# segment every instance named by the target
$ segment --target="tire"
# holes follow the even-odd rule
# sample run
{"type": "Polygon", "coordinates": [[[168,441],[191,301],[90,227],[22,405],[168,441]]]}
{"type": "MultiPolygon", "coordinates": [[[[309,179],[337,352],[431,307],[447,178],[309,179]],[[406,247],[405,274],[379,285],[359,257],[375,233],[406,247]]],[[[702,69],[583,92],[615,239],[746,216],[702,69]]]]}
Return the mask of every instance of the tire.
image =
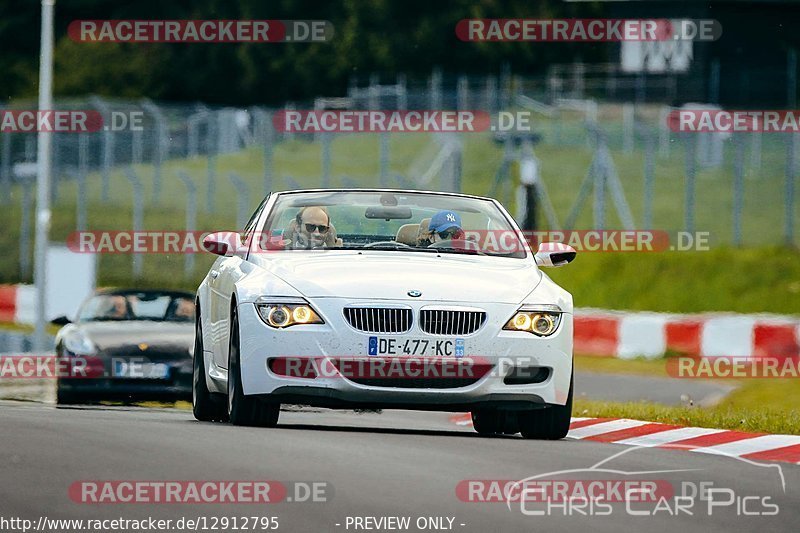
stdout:
{"type": "Polygon", "coordinates": [[[474,430],[481,435],[488,436],[497,434],[501,432],[503,424],[503,418],[497,410],[491,409],[479,409],[481,410],[472,411],[471,414],[474,430]]]}
{"type": "Polygon", "coordinates": [[[194,417],[200,421],[223,421],[226,417],[224,398],[220,394],[211,392],[208,388],[206,380],[206,373],[204,364],[203,349],[203,343],[200,314],[198,313],[196,320],[193,365],[192,394],[192,404],[194,417]]]}
{"type": "Polygon", "coordinates": [[[266,402],[254,396],[246,396],[243,391],[239,358],[239,330],[237,313],[234,307],[231,316],[231,329],[229,343],[228,378],[228,418],[233,425],[241,426],[276,427],[280,412],[280,403],[266,402]]]}
{"type": "Polygon", "coordinates": [[[568,433],[571,421],[573,397],[573,387],[574,377],[572,376],[566,405],[550,405],[541,409],[522,411],[518,414],[519,431],[525,439],[556,440],[564,438],[568,433]]]}
{"type": "Polygon", "coordinates": [[[82,403],[82,398],[78,393],[71,391],[65,389],[57,385],[56,396],[56,403],[59,405],[72,405],[82,403]]]}

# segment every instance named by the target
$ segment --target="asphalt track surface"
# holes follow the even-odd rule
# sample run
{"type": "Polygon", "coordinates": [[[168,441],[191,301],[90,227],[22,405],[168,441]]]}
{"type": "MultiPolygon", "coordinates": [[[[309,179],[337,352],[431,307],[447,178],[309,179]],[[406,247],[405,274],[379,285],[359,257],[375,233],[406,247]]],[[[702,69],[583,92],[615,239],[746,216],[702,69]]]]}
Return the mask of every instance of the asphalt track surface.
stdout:
{"type": "MultiPolygon", "coordinates": [[[[619,375],[579,371],[575,373],[576,398],[611,401],[647,401],[669,405],[680,405],[692,402],[701,405],[713,404],[734,388],[730,385],[700,380],[680,379],[665,377],[653,377],[630,375],[619,375]]],[[[50,403],[55,403],[55,385],[52,379],[24,379],[0,379],[0,399],[36,401],[50,403]]]]}
{"type": "MultiPolygon", "coordinates": [[[[159,518],[261,516],[279,517],[279,531],[325,532],[330,531],[367,531],[353,528],[355,517],[410,516],[409,531],[434,530],[417,528],[418,517],[452,517],[452,530],[473,532],[526,531],[709,531],[794,531],[800,521],[800,466],[772,463],[753,464],[732,458],[672,450],[632,448],[611,444],[567,439],[555,442],[526,441],[517,436],[483,438],[468,428],[454,426],[446,413],[385,411],[381,414],[318,410],[282,412],[278,428],[247,428],[195,421],[189,411],[114,407],[63,408],[26,402],[0,402],[0,517],[67,519],[159,518]],[[463,480],[516,480],[537,475],[556,480],[555,471],[577,469],[558,479],[592,479],[584,470],[620,452],[625,452],[601,466],[650,480],[666,480],[676,487],[704,483],[734,491],[714,501],[732,500],[730,505],[712,507],[710,516],[707,502],[697,498],[677,516],[662,510],[654,516],[630,516],[624,503],[615,504],[607,516],[583,516],[563,507],[550,509],[550,515],[532,516],[523,512],[545,509],[539,504],[510,504],[460,501],[455,488],[463,480]],[[273,480],[282,482],[292,492],[295,482],[326,482],[329,498],[324,502],[283,502],[271,504],[86,504],[73,502],[67,493],[70,485],[79,480],[273,480]],[[776,516],[741,516],[741,507],[750,512],[773,512],[778,505],[776,516]],[[642,474],[662,470],[683,470],[678,472],[642,474]]],[[[631,509],[652,513],[655,504],[633,503],[631,509]]],[[[623,474],[602,472],[593,479],[621,479],[623,474]]]]}

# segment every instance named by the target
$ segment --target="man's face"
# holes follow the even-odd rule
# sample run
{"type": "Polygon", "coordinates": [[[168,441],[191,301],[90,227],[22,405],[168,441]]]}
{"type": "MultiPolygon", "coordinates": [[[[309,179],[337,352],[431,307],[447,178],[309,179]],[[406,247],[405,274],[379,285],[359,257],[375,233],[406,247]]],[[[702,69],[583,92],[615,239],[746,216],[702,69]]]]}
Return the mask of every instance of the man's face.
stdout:
{"type": "Polygon", "coordinates": [[[111,303],[108,315],[114,318],[124,318],[127,314],[127,310],[126,301],[123,296],[112,296],[111,299],[111,303]]]}
{"type": "Polygon", "coordinates": [[[329,222],[328,217],[322,209],[315,207],[311,207],[304,211],[301,218],[301,222],[299,230],[301,235],[306,238],[312,247],[320,247],[324,244],[329,227],[329,222]]]}

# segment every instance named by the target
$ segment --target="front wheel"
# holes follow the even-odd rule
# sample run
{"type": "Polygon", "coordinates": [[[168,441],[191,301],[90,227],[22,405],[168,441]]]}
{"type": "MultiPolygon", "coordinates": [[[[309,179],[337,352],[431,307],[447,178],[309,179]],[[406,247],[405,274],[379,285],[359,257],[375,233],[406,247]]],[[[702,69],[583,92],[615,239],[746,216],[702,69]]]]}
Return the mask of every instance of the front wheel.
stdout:
{"type": "Polygon", "coordinates": [[[280,412],[280,404],[263,401],[253,396],[248,396],[243,393],[239,352],[239,331],[237,311],[233,310],[231,318],[231,329],[229,343],[228,388],[228,414],[230,422],[234,425],[247,426],[270,427],[276,427],[280,412]]]}
{"type": "Polygon", "coordinates": [[[192,400],[193,414],[196,419],[202,421],[215,421],[222,420],[226,417],[225,406],[222,395],[217,393],[213,393],[209,391],[206,380],[206,374],[204,364],[202,331],[199,312],[196,321],[193,361],[192,400]]]}
{"type": "Polygon", "coordinates": [[[565,405],[551,405],[541,409],[522,411],[518,414],[519,429],[523,437],[527,439],[552,440],[558,440],[564,438],[568,433],[571,421],[573,397],[574,376],[571,380],[567,401],[565,405]]]}

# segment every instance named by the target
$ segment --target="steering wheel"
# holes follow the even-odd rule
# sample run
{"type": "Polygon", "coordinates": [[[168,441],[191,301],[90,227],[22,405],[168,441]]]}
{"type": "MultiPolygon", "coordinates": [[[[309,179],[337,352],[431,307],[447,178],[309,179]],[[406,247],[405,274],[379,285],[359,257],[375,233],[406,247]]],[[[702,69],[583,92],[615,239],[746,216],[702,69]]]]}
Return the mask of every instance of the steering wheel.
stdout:
{"type": "Polygon", "coordinates": [[[428,245],[427,248],[432,249],[456,249],[474,253],[480,255],[487,255],[482,251],[481,251],[477,244],[471,241],[465,240],[457,240],[447,239],[428,245]]]}
{"type": "Polygon", "coordinates": [[[395,241],[377,241],[375,242],[369,243],[363,246],[363,248],[375,248],[390,247],[394,247],[413,248],[410,245],[403,243],[395,241]]]}

